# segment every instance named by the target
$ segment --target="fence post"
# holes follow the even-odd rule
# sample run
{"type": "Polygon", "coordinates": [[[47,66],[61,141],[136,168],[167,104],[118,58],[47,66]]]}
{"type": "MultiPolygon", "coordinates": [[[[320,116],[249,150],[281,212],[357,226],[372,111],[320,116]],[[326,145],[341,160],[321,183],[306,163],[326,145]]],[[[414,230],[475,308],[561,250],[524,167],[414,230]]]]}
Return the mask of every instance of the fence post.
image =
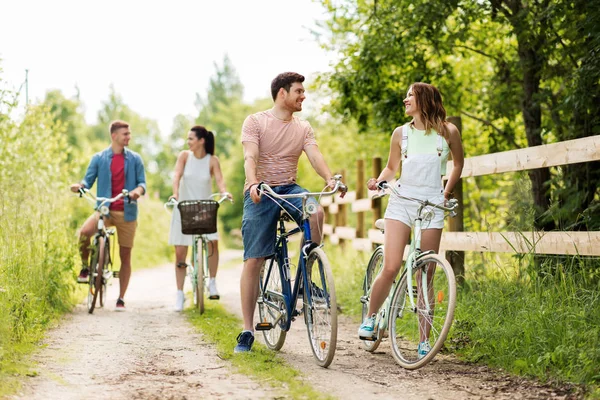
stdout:
{"type": "MultiPolygon", "coordinates": [[[[346,226],[347,222],[347,215],[346,204],[338,204],[338,212],[336,215],[336,227],[342,227],[346,226]]],[[[342,246],[346,245],[345,244],[345,240],[344,240],[340,238],[338,243],[342,246]]],[[[346,170],[344,169],[339,172],[342,176],[342,177],[346,176],[346,170]]]]}
{"type": "MultiPolygon", "coordinates": [[[[360,159],[357,162],[357,172],[356,195],[356,200],[362,199],[365,197],[366,191],[365,173],[364,166],[364,160],[360,159]]],[[[356,238],[365,238],[365,223],[364,212],[357,212],[357,217],[356,238]]]]}
{"type": "MultiPolygon", "coordinates": [[[[453,191],[454,192],[454,196],[458,201],[457,215],[453,218],[449,218],[449,231],[454,232],[464,232],[464,214],[463,209],[464,205],[463,196],[463,183],[461,178],[457,183],[453,191]]],[[[461,284],[464,282],[465,274],[464,259],[465,255],[465,251],[448,251],[446,257],[452,266],[458,283],[461,284]]],[[[457,127],[462,136],[462,122],[461,117],[454,117],[448,117],[448,121],[452,123],[457,127]]]]}

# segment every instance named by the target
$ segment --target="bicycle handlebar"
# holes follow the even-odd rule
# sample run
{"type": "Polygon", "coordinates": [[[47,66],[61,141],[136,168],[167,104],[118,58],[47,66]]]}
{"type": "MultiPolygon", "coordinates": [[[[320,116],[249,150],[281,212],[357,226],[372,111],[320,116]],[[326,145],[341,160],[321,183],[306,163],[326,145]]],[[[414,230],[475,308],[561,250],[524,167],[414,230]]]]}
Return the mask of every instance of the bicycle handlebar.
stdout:
{"type": "Polygon", "coordinates": [[[100,210],[101,207],[115,202],[123,198],[123,197],[127,197],[131,203],[131,199],[129,197],[129,191],[123,189],[121,193],[114,197],[110,198],[102,197],[98,197],[95,195],[88,189],[84,187],[80,187],[78,190],[80,197],[84,197],[92,203],[97,204],[95,208],[96,210],[100,210]]]}
{"type": "MultiPolygon", "coordinates": [[[[420,203],[423,206],[431,206],[447,212],[454,213],[456,208],[458,207],[458,199],[452,199],[448,200],[448,206],[445,206],[429,202],[428,200],[423,200],[404,196],[398,193],[397,189],[386,181],[381,181],[376,184],[381,192],[388,189],[392,192],[398,197],[404,199],[420,203]]],[[[388,194],[384,193],[382,194],[377,194],[374,198],[378,197],[382,197],[388,194]]]]}
{"type": "Polygon", "coordinates": [[[336,182],[335,186],[331,191],[325,192],[326,191],[318,192],[306,192],[295,194],[289,194],[281,195],[274,192],[272,188],[267,184],[263,182],[259,183],[257,189],[259,192],[259,194],[266,193],[276,198],[284,199],[289,198],[300,198],[312,196],[318,197],[323,196],[329,196],[334,195],[337,191],[343,192],[347,192],[347,186],[341,182],[342,176],[340,175],[334,175],[333,178],[336,182]]]}
{"type": "MultiPolygon", "coordinates": [[[[233,202],[233,201],[230,197],[229,199],[230,193],[228,192],[225,192],[221,193],[215,193],[210,195],[211,200],[217,197],[220,199],[216,200],[219,204],[226,200],[233,202]]],[[[172,197],[164,204],[164,208],[167,209],[176,207],[178,205],[179,201],[173,197],[172,197]]]]}

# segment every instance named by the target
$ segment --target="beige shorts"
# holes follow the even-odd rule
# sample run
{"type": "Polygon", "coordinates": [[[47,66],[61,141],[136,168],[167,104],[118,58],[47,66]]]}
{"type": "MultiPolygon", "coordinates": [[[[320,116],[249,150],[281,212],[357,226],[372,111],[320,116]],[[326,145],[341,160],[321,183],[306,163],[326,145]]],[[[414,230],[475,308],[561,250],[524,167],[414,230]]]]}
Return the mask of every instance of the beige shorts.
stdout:
{"type": "MultiPolygon", "coordinates": [[[[109,217],[104,219],[106,227],[116,227],[117,230],[118,242],[121,247],[132,248],[134,244],[134,239],[137,226],[137,221],[124,221],[124,211],[110,211],[109,217]]],[[[99,219],[99,213],[95,213],[96,223],[99,219]]]]}

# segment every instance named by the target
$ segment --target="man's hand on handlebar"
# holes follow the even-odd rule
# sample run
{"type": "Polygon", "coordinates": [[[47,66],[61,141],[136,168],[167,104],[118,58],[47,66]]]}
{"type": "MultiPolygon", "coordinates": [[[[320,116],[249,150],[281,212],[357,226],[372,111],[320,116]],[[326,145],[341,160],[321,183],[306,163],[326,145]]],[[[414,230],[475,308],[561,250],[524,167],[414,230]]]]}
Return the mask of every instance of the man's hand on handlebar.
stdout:
{"type": "Polygon", "coordinates": [[[258,190],[261,183],[255,183],[250,186],[250,196],[252,200],[255,204],[258,204],[259,203],[261,198],[261,194],[258,190]]]}
{"type": "Polygon", "coordinates": [[[84,187],[81,183],[75,183],[77,184],[73,184],[70,186],[70,190],[75,193],[78,193],[80,189],[84,187]]]}

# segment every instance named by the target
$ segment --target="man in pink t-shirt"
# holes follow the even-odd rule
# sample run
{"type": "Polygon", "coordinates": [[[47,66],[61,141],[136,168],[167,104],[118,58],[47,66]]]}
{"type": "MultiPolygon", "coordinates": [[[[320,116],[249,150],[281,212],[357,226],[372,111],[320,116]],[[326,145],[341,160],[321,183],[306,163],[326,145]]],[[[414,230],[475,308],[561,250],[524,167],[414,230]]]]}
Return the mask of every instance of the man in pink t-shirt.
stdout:
{"type": "MultiPolygon", "coordinates": [[[[264,260],[275,253],[276,226],[281,208],[268,198],[261,198],[257,190],[258,185],[261,181],[272,187],[274,191],[280,194],[302,193],[307,191],[296,184],[298,161],[304,150],[314,170],[333,188],[336,182],[317,145],[313,130],[309,123],[292,114],[302,110],[302,103],[305,99],[304,76],[290,71],[277,76],[271,83],[271,93],[275,103],[272,109],[248,116],[243,124],[241,141],[244,149],[244,164],[246,179],[244,187],[244,207],[242,223],[242,232],[244,247],[244,265],[240,285],[244,330],[238,337],[235,352],[250,352],[254,339],[254,330],[253,319],[258,292],[260,270],[264,260]]],[[[302,199],[289,199],[293,206],[282,204],[297,221],[301,220],[302,199]]],[[[323,222],[323,210],[319,206],[319,211],[311,216],[311,227],[315,227],[323,222]]],[[[314,234],[314,241],[319,243],[321,238],[314,234]]]]}

